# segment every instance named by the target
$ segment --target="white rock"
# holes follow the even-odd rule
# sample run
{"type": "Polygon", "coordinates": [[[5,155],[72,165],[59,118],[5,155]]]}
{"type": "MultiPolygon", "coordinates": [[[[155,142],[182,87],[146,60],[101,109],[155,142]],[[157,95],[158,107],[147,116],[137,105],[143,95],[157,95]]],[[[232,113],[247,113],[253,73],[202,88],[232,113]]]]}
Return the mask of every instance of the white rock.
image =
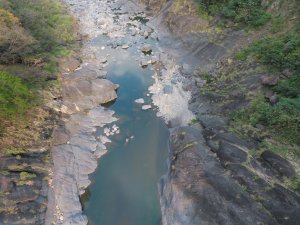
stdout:
{"type": "Polygon", "coordinates": [[[145,31],[143,35],[146,39],[149,35],[148,31],[145,31]]]}
{"type": "Polygon", "coordinates": [[[121,48],[124,49],[128,49],[129,47],[129,45],[125,44],[124,45],[123,44],[121,48]]]}
{"type": "Polygon", "coordinates": [[[144,104],[145,102],[143,98],[138,98],[140,99],[136,99],[134,102],[138,104],[144,104]]]}
{"type": "Polygon", "coordinates": [[[109,139],[105,136],[100,135],[102,136],[100,136],[100,142],[101,140],[102,144],[111,143],[111,140],[109,139]]]}
{"type": "Polygon", "coordinates": [[[103,133],[107,135],[110,131],[110,129],[108,128],[104,128],[103,132],[105,132],[103,133]]]}
{"type": "Polygon", "coordinates": [[[151,105],[143,105],[142,108],[142,110],[147,110],[152,108],[151,105]]]}

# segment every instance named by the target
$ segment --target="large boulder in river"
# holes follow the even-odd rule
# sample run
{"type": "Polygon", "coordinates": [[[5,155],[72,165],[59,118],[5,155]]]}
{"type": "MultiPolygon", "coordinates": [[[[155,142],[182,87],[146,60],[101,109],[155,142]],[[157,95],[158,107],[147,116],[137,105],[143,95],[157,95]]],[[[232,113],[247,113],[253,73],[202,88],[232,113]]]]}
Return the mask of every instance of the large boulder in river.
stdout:
{"type": "Polygon", "coordinates": [[[68,79],[63,80],[68,83],[64,87],[63,91],[64,105],[64,110],[63,108],[64,113],[71,114],[77,111],[81,111],[86,109],[90,109],[100,104],[104,104],[114,100],[118,97],[117,96],[116,91],[119,86],[106,79],[100,79],[93,77],[95,76],[90,77],[82,76],[83,77],[77,76],[72,76],[68,79]]]}

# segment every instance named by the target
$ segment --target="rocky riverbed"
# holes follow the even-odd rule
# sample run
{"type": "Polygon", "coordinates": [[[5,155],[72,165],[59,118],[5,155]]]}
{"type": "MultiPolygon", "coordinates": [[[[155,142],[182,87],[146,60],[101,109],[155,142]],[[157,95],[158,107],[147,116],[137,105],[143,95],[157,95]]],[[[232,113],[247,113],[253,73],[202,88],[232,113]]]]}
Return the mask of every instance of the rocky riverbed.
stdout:
{"type": "MultiPolygon", "coordinates": [[[[140,61],[140,67],[152,67],[154,81],[147,95],[151,96],[153,104],[158,110],[158,116],[164,118],[166,122],[179,125],[187,125],[194,117],[188,108],[188,101],[192,95],[182,89],[184,79],[180,74],[180,67],[176,62],[176,58],[165,52],[157,43],[160,37],[156,29],[147,23],[149,19],[144,13],[142,7],[136,5],[132,2],[120,1],[87,1],[65,0],[71,12],[79,21],[81,35],[87,37],[83,44],[81,55],[82,63],[76,68],[69,68],[67,63],[62,76],[63,90],[62,100],[50,106],[63,114],[60,125],[54,134],[56,142],[52,150],[53,166],[48,197],[49,201],[47,213],[46,224],[87,224],[88,220],[83,213],[79,198],[90,184],[89,175],[95,171],[99,157],[106,153],[106,144],[110,142],[108,138],[111,134],[106,127],[103,134],[95,133],[97,129],[118,120],[114,116],[114,112],[100,105],[110,102],[117,98],[116,92],[119,86],[106,79],[105,67],[109,64],[118,63],[115,56],[104,52],[108,49],[115,49],[119,55],[123,55],[130,60],[140,61]],[[100,46],[94,44],[98,37],[104,37],[107,41],[100,46]]],[[[140,107],[144,110],[150,110],[152,106],[143,102],[140,107]]]]}
{"type": "MultiPolygon", "coordinates": [[[[106,66],[118,64],[118,57],[139,62],[140,67],[153,70],[153,83],[143,98],[136,99],[136,103],[142,110],[154,110],[170,127],[170,148],[167,173],[161,180],[159,187],[163,225],[240,224],[277,224],[296,225],[300,219],[300,200],[299,193],[284,185],[286,178],[293,178],[298,174],[294,166],[288,161],[270,151],[264,151],[260,156],[253,156],[252,152],[259,148],[260,143],[256,139],[244,138],[231,132],[228,121],[222,116],[246,103],[244,96],[241,92],[231,92],[228,101],[214,93],[200,93],[206,81],[193,72],[193,68],[188,62],[199,67],[199,70],[216,71],[224,65],[231,64],[230,51],[236,49],[246,41],[243,32],[228,30],[220,35],[212,36],[210,32],[198,32],[204,28],[208,28],[208,24],[197,17],[194,3],[189,1],[183,6],[173,1],[142,1],[145,5],[130,1],[118,0],[109,1],[87,0],[64,0],[73,15],[79,20],[80,32],[85,38],[79,58],[68,58],[62,65],[62,97],[48,104],[49,108],[62,116],[54,133],[55,142],[51,152],[53,166],[50,171],[41,170],[37,176],[44,177],[49,173],[49,180],[35,183],[41,191],[41,195],[33,194],[24,198],[16,197],[22,204],[22,213],[32,206],[37,213],[39,206],[46,203],[47,182],[49,186],[46,224],[88,224],[88,218],[83,214],[80,197],[91,183],[89,175],[95,171],[99,158],[107,152],[109,137],[121,132],[113,123],[117,120],[116,113],[101,105],[114,101],[117,97],[118,86],[107,79],[106,66]],[[112,54],[106,49],[115,49],[118,56],[112,54]],[[176,35],[175,41],[165,29],[176,35]],[[99,36],[102,40],[101,45],[96,41],[99,36]],[[99,128],[103,128],[103,133],[98,134],[99,128]],[[151,102],[144,100],[151,97],[151,102]],[[189,15],[181,13],[188,11],[189,15]]],[[[261,86],[258,82],[264,74],[253,74],[242,81],[255,89],[261,86]]],[[[26,218],[25,224],[43,224],[45,210],[43,205],[39,218],[26,218]]],[[[1,188],[11,185],[1,173],[1,188]]],[[[29,171],[32,166],[28,166],[25,158],[17,162],[29,171]]],[[[43,161],[30,159],[38,168],[42,168],[43,161]]],[[[5,165],[1,165],[1,169],[6,170],[10,164],[9,158],[5,165]]],[[[134,138],[128,137],[126,143],[130,142],[134,138]]],[[[17,191],[22,191],[21,187],[16,187],[17,191]]],[[[21,168],[13,168],[17,171],[21,168]]]]}

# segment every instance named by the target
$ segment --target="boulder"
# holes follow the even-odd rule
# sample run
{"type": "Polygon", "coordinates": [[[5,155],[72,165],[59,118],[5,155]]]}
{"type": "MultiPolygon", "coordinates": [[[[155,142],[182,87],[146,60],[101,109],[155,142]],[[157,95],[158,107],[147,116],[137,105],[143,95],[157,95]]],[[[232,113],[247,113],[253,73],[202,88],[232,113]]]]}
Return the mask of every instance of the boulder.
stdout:
{"type": "Polygon", "coordinates": [[[276,85],[278,82],[279,78],[277,76],[271,75],[264,75],[263,77],[262,75],[261,81],[263,85],[272,86],[276,85]]]}
{"type": "Polygon", "coordinates": [[[295,178],[296,174],[296,173],[293,167],[287,160],[276,154],[268,150],[266,150],[261,154],[261,158],[265,161],[270,165],[278,172],[283,176],[285,176],[289,178],[295,178]]]}

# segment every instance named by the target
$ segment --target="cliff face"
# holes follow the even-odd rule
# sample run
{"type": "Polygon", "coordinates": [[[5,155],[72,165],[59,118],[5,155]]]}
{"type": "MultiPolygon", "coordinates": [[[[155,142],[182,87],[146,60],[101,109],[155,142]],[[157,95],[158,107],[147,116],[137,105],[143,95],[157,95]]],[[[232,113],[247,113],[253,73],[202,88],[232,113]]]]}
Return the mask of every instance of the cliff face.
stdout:
{"type": "MultiPolygon", "coordinates": [[[[163,225],[237,224],[298,224],[300,212],[300,203],[299,190],[291,188],[286,181],[297,181],[298,162],[297,155],[295,161],[283,158],[264,146],[267,141],[265,132],[256,127],[249,135],[242,136],[236,132],[229,115],[247,106],[256,93],[262,93],[269,102],[270,84],[266,80],[271,79],[270,72],[264,69],[260,63],[253,61],[245,63],[234,59],[234,54],[265,35],[272,34],[270,24],[260,29],[253,29],[249,32],[230,22],[220,29],[217,25],[223,19],[217,16],[208,21],[199,17],[196,3],[190,0],[156,1],[142,1],[147,5],[150,13],[156,15],[158,21],[167,27],[197,61],[199,69],[192,74],[184,74],[190,80],[190,84],[187,88],[193,96],[190,102],[190,108],[197,117],[197,123],[188,127],[178,127],[172,130],[170,140],[170,164],[168,172],[162,179],[160,188],[163,219],[163,225]]],[[[261,1],[269,13],[276,16],[282,16],[286,22],[286,29],[292,26],[294,0],[285,5],[280,1],[261,1]]]]}

